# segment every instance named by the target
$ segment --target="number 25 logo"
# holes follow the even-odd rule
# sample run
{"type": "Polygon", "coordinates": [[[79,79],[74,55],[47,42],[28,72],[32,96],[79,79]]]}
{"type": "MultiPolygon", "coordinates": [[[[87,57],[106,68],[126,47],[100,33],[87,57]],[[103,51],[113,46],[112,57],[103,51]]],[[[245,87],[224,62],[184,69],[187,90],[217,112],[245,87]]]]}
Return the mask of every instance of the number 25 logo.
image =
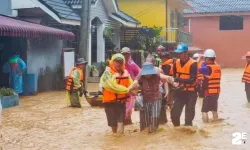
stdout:
{"type": "Polygon", "coordinates": [[[247,138],[246,137],[247,133],[244,133],[236,132],[232,134],[233,139],[232,140],[232,144],[237,145],[241,145],[243,142],[244,140],[244,145],[247,138]]]}

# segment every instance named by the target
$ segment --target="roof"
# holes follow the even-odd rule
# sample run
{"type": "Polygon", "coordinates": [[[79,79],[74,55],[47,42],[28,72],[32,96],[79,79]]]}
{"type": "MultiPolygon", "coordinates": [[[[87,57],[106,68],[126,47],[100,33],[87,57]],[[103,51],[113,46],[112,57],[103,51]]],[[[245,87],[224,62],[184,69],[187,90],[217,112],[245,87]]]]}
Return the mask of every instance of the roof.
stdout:
{"type": "Polygon", "coordinates": [[[241,12],[250,12],[250,0],[187,0],[191,6],[195,9],[195,11],[185,10],[184,9],[184,13],[189,14],[198,13],[202,14],[207,13],[224,13],[241,12]]]}
{"type": "Polygon", "coordinates": [[[117,13],[113,13],[111,14],[127,22],[131,22],[136,24],[140,24],[141,23],[132,17],[121,11],[117,11],[117,13]]]}
{"type": "Polygon", "coordinates": [[[71,32],[61,30],[32,23],[24,21],[23,21],[9,17],[0,15],[0,21],[1,19],[0,26],[0,36],[9,36],[16,37],[35,38],[44,38],[53,40],[73,40],[74,38],[74,34],[71,32]]]}
{"type": "Polygon", "coordinates": [[[62,19],[79,20],[77,21],[81,20],[79,15],[76,13],[75,13],[74,9],[69,6],[62,0],[38,0],[47,7],[56,14],[57,14],[58,17],[62,19]]]}
{"type": "MultiPolygon", "coordinates": [[[[65,3],[69,5],[77,5],[82,4],[82,0],[64,0],[65,3]]],[[[93,4],[98,0],[91,0],[91,4],[92,2],[93,4]]]]}
{"type": "MultiPolygon", "coordinates": [[[[114,1],[116,8],[117,6],[118,11],[114,13],[111,14],[121,19],[126,22],[130,22],[136,24],[140,24],[140,22],[134,18],[130,16],[124,12],[121,11],[118,6],[117,0],[114,1]]],[[[65,3],[69,5],[78,5],[82,4],[82,0],[64,0],[65,3]]],[[[97,1],[95,0],[91,0],[92,3],[94,3],[97,1]]]]}

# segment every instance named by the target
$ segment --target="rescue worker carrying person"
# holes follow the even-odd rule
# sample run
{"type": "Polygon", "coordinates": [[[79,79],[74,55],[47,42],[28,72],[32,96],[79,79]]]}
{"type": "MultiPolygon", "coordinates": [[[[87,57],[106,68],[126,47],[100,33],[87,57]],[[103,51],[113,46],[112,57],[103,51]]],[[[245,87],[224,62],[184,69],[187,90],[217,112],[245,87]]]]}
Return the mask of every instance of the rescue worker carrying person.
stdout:
{"type": "Polygon", "coordinates": [[[192,122],[194,118],[195,114],[195,107],[197,99],[196,85],[197,71],[197,62],[188,56],[188,45],[184,44],[180,44],[174,52],[175,52],[179,55],[179,59],[177,59],[173,66],[173,73],[175,78],[175,82],[179,82],[184,88],[182,91],[175,92],[174,98],[174,102],[173,107],[171,111],[171,116],[172,122],[174,126],[180,126],[180,118],[184,105],[185,107],[185,126],[193,126],[192,122]]]}
{"type": "Polygon", "coordinates": [[[84,83],[83,85],[84,79],[84,73],[83,73],[85,66],[87,63],[83,58],[79,58],[76,63],[76,67],[72,68],[66,82],[67,98],[67,102],[69,106],[76,107],[81,107],[81,101],[80,99],[83,95],[85,91],[84,90],[84,83]]]}
{"type": "MultiPolygon", "coordinates": [[[[197,79],[197,90],[199,98],[204,98],[204,89],[202,85],[203,83],[204,78],[203,74],[202,74],[198,72],[197,79]]],[[[198,70],[200,67],[201,69],[201,67],[204,62],[203,60],[203,56],[200,54],[198,53],[196,53],[193,55],[193,59],[197,61],[198,70]]]]}
{"type": "Polygon", "coordinates": [[[203,86],[205,87],[205,96],[203,100],[202,109],[202,118],[204,123],[208,123],[209,119],[208,116],[208,112],[211,111],[212,111],[214,121],[218,119],[218,112],[217,114],[218,106],[218,101],[220,92],[221,68],[215,61],[216,57],[214,50],[210,49],[209,49],[204,52],[205,61],[199,70],[199,73],[202,73],[204,76],[204,82],[203,86]]]}
{"type": "Polygon", "coordinates": [[[102,76],[100,81],[103,88],[103,100],[105,111],[107,118],[108,124],[112,129],[113,133],[119,135],[123,134],[124,130],[124,124],[123,122],[125,118],[126,108],[126,104],[130,99],[129,89],[128,88],[133,82],[128,72],[125,68],[125,59],[123,55],[118,53],[118,54],[113,55],[111,60],[109,62],[109,68],[108,66],[102,76]]]}
{"type": "Polygon", "coordinates": [[[246,64],[244,72],[242,79],[242,82],[245,83],[245,90],[248,102],[250,105],[250,64],[249,66],[250,62],[250,50],[244,57],[243,55],[243,59],[246,59],[247,64],[246,64]]]}

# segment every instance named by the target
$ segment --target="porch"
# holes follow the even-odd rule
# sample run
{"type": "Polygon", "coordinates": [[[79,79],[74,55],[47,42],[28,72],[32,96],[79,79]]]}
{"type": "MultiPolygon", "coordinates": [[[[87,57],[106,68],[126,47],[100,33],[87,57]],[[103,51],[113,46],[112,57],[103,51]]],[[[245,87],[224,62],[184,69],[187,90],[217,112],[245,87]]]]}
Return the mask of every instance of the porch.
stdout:
{"type": "Polygon", "coordinates": [[[168,44],[174,44],[176,45],[180,43],[185,43],[189,45],[193,44],[192,43],[192,34],[188,32],[186,32],[179,28],[166,28],[161,31],[167,33],[165,34],[166,36],[161,39],[165,39],[165,41],[162,41],[168,44]]]}

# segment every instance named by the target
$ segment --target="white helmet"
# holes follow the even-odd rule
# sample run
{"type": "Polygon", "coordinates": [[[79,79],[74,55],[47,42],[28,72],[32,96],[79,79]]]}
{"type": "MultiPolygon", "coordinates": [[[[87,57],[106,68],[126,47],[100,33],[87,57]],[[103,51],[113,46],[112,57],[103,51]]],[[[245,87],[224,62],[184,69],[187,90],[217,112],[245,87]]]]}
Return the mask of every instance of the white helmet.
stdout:
{"type": "Polygon", "coordinates": [[[195,53],[193,56],[193,58],[197,58],[201,55],[199,53],[195,53]]]}
{"type": "Polygon", "coordinates": [[[204,53],[204,57],[213,58],[217,57],[216,56],[215,51],[212,49],[207,49],[204,53]]]}

